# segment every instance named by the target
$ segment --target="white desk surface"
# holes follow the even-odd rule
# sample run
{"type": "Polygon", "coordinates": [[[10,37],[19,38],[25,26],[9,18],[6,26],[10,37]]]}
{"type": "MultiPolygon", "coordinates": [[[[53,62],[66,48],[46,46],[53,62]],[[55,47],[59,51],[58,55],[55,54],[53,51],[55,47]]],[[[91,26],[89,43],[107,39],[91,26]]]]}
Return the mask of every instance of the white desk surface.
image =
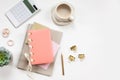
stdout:
{"type": "Polygon", "coordinates": [[[46,25],[51,28],[62,31],[64,34],[61,44],[61,47],[58,53],[57,58],[54,69],[53,74],[51,77],[44,76],[39,74],[33,73],[34,80],[120,80],[120,28],[120,0],[35,0],[38,5],[41,9],[41,12],[40,12],[29,20],[19,28],[17,29],[14,28],[4,15],[7,10],[13,6],[19,1],[17,0],[0,0],[0,46],[4,46],[6,48],[10,50],[13,55],[14,59],[12,64],[6,67],[0,68],[0,80],[30,80],[26,75],[24,71],[17,69],[16,66],[22,46],[27,26],[25,26],[29,23],[38,22],[42,24],[46,25]],[[75,20],[73,25],[66,27],[60,27],[54,24],[51,19],[51,9],[58,3],[63,1],[66,1],[70,3],[74,6],[75,10],[75,20]],[[76,58],[77,59],[75,62],[69,63],[67,60],[68,55],[70,54],[69,49],[69,47],[74,44],[78,45],[78,53],[85,53],[86,57],[83,62],[81,62],[76,58]],[[65,62],[65,76],[62,76],[61,71],[61,65],[60,54],[63,53],[65,62]],[[2,29],[7,27],[10,29],[11,33],[9,37],[4,39],[1,35],[2,29]],[[13,47],[8,47],[6,43],[9,39],[10,39],[14,40],[15,44],[13,47]]]}

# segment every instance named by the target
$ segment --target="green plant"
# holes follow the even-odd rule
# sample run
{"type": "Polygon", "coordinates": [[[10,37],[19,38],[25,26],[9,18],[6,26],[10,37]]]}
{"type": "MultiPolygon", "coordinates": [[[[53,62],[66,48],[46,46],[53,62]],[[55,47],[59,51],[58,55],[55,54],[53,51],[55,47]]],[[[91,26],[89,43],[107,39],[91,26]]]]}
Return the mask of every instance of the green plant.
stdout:
{"type": "Polygon", "coordinates": [[[11,56],[9,51],[2,47],[0,49],[0,67],[2,67],[9,64],[11,60],[11,56]]]}

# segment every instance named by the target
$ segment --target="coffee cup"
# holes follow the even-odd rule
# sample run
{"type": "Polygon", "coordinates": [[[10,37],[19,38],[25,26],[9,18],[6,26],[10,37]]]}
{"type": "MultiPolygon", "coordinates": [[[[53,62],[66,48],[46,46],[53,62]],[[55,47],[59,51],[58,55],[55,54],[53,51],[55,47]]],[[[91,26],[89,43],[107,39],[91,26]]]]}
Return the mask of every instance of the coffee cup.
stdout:
{"type": "Polygon", "coordinates": [[[63,2],[61,3],[56,6],[52,12],[52,17],[54,22],[59,25],[67,25],[71,23],[72,21],[73,23],[74,17],[73,16],[74,10],[72,6],[71,4],[70,6],[70,4],[66,2],[63,2]]]}

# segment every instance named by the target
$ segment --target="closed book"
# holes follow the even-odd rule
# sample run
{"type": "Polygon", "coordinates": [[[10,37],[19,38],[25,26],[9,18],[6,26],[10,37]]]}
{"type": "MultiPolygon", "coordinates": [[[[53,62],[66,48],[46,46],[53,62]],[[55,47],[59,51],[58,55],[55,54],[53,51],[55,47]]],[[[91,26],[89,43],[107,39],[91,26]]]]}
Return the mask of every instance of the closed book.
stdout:
{"type": "Polygon", "coordinates": [[[32,61],[31,62],[32,65],[44,64],[53,62],[53,55],[52,42],[50,32],[50,30],[46,28],[47,29],[35,30],[29,30],[28,32],[29,36],[28,34],[28,40],[30,40],[29,44],[30,48],[29,51],[30,49],[31,56],[30,57],[32,61]]]}

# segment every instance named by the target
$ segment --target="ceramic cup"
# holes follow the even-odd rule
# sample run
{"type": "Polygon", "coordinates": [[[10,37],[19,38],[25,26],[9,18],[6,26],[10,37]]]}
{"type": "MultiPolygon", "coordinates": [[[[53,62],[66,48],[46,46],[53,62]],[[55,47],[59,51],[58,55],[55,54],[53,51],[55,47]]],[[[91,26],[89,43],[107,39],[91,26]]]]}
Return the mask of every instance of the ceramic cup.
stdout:
{"type": "Polygon", "coordinates": [[[63,2],[59,4],[53,9],[52,14],[52,18],[54,22],[58,25],[62,25],[60,26],[64,25],[62,26],[67,25],[73,22],[74,19],[73,14],[74,10],[72,6],[71,4],[70,6],[70,4],[66,2],[63,2]]]}

